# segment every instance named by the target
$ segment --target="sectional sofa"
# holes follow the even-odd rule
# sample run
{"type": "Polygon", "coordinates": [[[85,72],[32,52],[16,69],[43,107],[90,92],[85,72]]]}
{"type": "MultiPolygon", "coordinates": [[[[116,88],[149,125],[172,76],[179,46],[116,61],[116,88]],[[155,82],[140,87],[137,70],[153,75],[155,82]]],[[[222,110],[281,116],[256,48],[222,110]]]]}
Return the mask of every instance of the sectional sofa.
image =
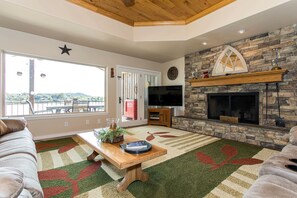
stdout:
{"type": "Polygon", "coordinates": [[[244,198],[252,198],[275,197],[288,198],[297,197],[297,126],[291,127],[290,133],[289,144],[285,146],[279,154],[272,156],[264,162],[260,169],[259,173],[259,177],[249,190],[245,193],[244,198]]]}
{"type": "Polygon", "coordinates": [[[43,192],[41,186],[39,182],[37,171],[37,157],[36,152],[35,145],[32,138],[32,135],[26,126],[26,121],[22,119],[0,119],[0,197],[19,197],[28,198],[32,197],[37,198],[43,198],[43,192]]]}

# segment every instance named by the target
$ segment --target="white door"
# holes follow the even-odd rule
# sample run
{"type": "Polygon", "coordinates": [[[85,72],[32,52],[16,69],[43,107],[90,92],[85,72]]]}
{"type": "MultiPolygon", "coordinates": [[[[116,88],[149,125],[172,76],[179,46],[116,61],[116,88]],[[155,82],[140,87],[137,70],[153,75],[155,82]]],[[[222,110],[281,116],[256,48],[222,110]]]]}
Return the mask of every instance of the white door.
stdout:
{"type": "Polygon", "coordinates": [[[117,66],[116,70],[117,76],[116,74],[117,80],[117,96],[118,100],[117,111],[117,116],[119,119],[119,125],[123,127],[141,125],[147,123],[147,111],[148,105],[147,94],[148,86],[160,85],[160,78],[161,74],[158,72],[134,68],[122,66],[117,66]]]}

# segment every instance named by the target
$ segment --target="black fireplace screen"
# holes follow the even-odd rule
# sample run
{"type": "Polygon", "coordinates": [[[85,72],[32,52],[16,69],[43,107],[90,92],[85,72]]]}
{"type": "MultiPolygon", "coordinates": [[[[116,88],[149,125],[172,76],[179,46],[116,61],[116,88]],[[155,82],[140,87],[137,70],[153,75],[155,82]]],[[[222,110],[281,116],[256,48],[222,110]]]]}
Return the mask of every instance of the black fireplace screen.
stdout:
{"type": "Polygon", "coordinates": [[[240,123],[244,123],[259,124],[259,92],[250,92],[248,93],[215,93],[207,94],[208,98],[208,119],[220,119],[220,116],[225,116],[236,117],[240,123]]]}

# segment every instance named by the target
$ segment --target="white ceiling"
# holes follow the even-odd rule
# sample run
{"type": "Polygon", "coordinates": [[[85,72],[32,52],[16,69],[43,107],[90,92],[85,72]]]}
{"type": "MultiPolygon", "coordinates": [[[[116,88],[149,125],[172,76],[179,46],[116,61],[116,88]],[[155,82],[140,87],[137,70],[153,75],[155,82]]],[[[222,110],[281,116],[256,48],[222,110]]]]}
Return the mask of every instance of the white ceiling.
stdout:
{"type": "MultiPolygon", "coordinates": [[[[169,27],[167,32],[165,27],[162,28],[163,39],[152,39],[152,33],[145,34],[145,30],[151,30],[159,27],[153,27],[140,29],[139,35],[129,29],[124,25],[101,16],[105,20],[109,21],[108,26],[115,25],[114,30],[120,32],[112,32],[112,28],[104,30],[98,30],[97,26],[90,26],[90,18],[85,18],[77,13],[65,13],[77,17],[87,23],[80,23],[74,20],[72,21],[57,16],[62,9],[60,4],[59,9],[55,10],[54,6],[51,14],[42,12],[39,10],[33,9],[14,3],[17,0],[1,0],[0,5],[0,26],[29,33],[89,47],[159,62],[167,62],[182,57],[187,54],[234,41],[271,31],[281,27],[297,23],[297,0],[279,0],[283,3],[273,7],[246,17],[238,17],[239,20],[234,20],[228,24],[223,26],[211,27],[212,21],[208,21],[210,30],[206,30],[191,36],[187,32],[187,36],[176,38],[179,34],[193,29],[195,24],[190,27],[169,27]],[[242,28],[246,29],[246,33],[238,35],[237,31],[242,28]],[[205,41],[209,43],[206,47],[200,44],[205,41]],[[116,28],[124,28],[122,33],[116,28]],[[180,32],[174,31],[182,28],[180,32]],[[58,13],[55,17],[54,15],[55,11],[58,13]],[[118,34],[124,34],[128,37],[123,36],[118,34]]],[[[33,3],[44,1],[44,2],[49,0],[30,0],[32,5],[28,4],[29,0],[18,0],[18,2],[24,2],[29,6],[33,7],[33,3]]],[[[255,3],[257,0],[237,0],[239,2],[245,2],[255,3]]],[[[78,10],[96,17],[95,13],[91,13],[87,10],[78,10]]],[[[260,3],[269,0],[258,0],[260,3]]],[[[74,9],[85,9],[76,7],[74,9]]],[[[234,15],[239,14],[234,11],[234,15]]],[[[220,11],[216,13],[219,16],[220,11]]],[[[101,29],[104,24],[102,23],[101,29]]]]}

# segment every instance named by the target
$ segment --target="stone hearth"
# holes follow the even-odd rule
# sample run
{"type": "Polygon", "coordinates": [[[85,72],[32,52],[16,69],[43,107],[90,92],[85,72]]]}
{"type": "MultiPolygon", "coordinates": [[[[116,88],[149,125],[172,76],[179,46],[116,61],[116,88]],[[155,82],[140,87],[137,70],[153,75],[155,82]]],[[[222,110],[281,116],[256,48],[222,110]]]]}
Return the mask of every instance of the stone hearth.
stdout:
{"type": "Polygon", "coordinates": [[[226,123],[221,121],[215,120],[211,120],[196,118],[192,118],[180,116],[177,116],[172,118],[172,127],[175,128],[192,132],[199,133],[207,135],[214,136],[221,138],[234,140],[260,146],[274,149],[279,150],[285,146],[288,142],[289,134],[289,129],[287,128],[272,127],[266,126],[260,126],[248,124],[232,123],[226,123]]]}

